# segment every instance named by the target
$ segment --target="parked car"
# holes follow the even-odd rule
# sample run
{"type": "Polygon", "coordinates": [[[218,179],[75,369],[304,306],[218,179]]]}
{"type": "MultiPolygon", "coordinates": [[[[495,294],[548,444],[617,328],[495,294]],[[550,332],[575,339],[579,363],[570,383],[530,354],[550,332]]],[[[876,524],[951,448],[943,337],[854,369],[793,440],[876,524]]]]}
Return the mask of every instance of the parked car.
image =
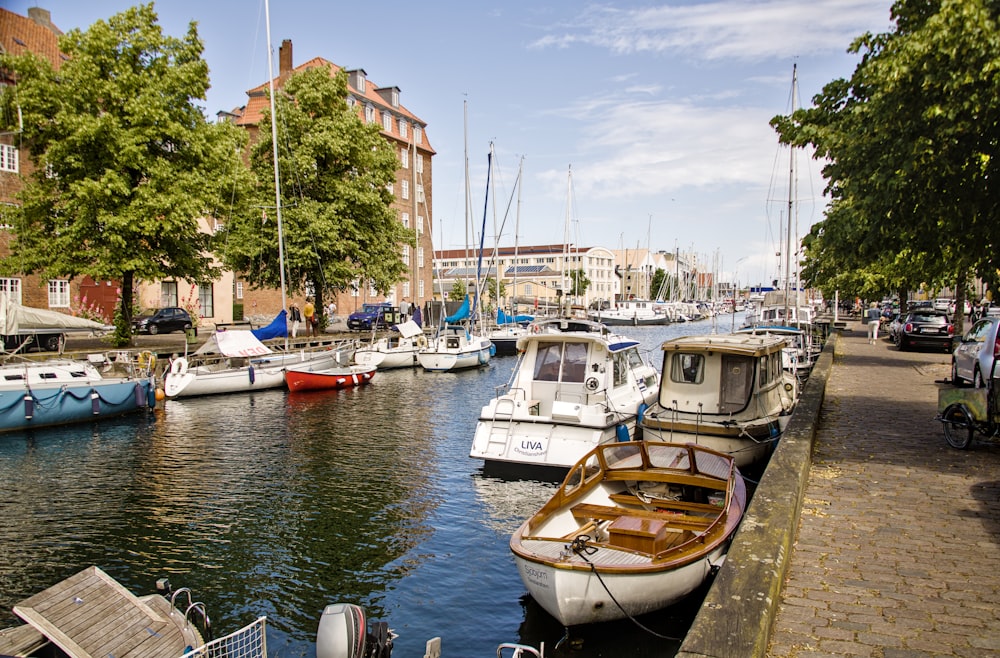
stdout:
{"type": "Polygon", "coordinates": [[[942,349],[950,353],[953,345],[954,327],[947,313],[930,309],[921,309],[907,314],[902,323],[897,342],[899,349],[903,351],[918,347],[925,347],[942,349]]]}
{"type": "Polygon", "coordinates": [[[167,307],[161,309],[150,311],[133,318],[132,325],[134,333],[147,333],[153,335],[178,331],[185,331],[193,327],[191,316],[185,309],[178,307],[167,307]]]}
{"type": "Polygon", "coordinates": [[[369,330],[373,328],[386,329],[393,324],[399,323],[399,315],[398,308],[387,302],[381,303],[364,304],[360,310],[350,314],[347,321],[348,328],[352,330],[369,330]]]}
{"type": "Polygon", "coordinates": [[[65,340],[65,335],[61,333],[48,333],[40,331],[28,333],[2,336],[3,349],[10,352],[17,351],[25,352],[34,351],[59,351],[61,345],[65,340]]]}
{"type": "Polygon", "coordinates": [[[990,377],[999,377],[1000,373],[994,373],[993,368],[994,361],[1000,354],[1000,341],[998,341],[998,329],[1000,329],[1000,317],[987,317],[976,322],[963,337],[953,352],[952,365],[952,381],[957,385],[971,384],[977,388],[982,388],[990,377]]]}

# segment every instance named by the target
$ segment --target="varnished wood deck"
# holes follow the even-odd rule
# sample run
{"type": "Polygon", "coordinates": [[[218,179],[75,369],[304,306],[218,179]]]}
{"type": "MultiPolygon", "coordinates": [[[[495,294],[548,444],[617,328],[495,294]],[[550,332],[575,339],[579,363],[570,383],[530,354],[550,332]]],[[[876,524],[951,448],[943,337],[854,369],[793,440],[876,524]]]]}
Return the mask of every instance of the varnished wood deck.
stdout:
{"type": "Polygon", "coordinates": [[[89,568],[19,603],[13,609],[16,614],[73,658],[179,658],[188,646],[201,646],[201,638],[190,626],[185,633],[182,615],[176,613],[172,616],[170,604],[160,596],[138,598],[98,567],[89,568]]]}

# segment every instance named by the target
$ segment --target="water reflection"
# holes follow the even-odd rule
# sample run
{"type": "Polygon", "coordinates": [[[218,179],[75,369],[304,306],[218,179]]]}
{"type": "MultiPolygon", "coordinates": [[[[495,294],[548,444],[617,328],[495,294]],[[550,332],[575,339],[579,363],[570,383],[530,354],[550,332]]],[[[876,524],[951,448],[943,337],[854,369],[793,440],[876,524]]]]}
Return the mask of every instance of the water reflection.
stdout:
{"type": "MultiPolygon", "coordinates": [[[[368,386],[336,391],[289,394],[281,390],[171,401],[151,414],[0,438],[0,476],[7,492],[0,504],[0,605],[4,627],[16,623],[9,611],[14,603],[94,563],[136,593],[150,593],[157,578],[168,575],[175,586],[189,586],[207,606],[218,632],[228,632],[266,613],[271,655],[311,656],[319,613],[330,602],[353,602],[367,609],[370,618],[388,620],[399,635],[395,655],[420,656],[426,640],[440,634],[446,656],[494,655],[500,641],[545,642],[550,656],[664,655],[666,644],[625,621],[576,632],[584,647],[553,649],[564,630],[526,595],[509,552],[509,534],[550,496],[555,484],[486,479],[468,452],[480,407],[509,376],[515,359],[502,357],[481,370],[435,374],[413,371],[380,371],[368,386]]],[[[641,623],[665,635],[682,635],[697,607],[690,604],[644,617],[641,623]]],[[[665,328],[638,328],[628,333],[642,341],[657,366],[665,328]]],[[[675,325],[673,331],[693,332],[697,325],[675,325]]]]}

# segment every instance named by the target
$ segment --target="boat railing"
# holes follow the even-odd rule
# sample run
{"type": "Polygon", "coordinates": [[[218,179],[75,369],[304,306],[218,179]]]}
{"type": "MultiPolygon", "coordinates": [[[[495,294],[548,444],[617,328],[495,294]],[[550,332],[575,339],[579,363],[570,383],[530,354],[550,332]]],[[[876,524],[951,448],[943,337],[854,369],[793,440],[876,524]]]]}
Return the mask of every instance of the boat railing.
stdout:
{"type": "Polygon", "coordinates": [[[503,643],[498,646],[497,653],[497,658],[523,658],[529,656],[536,658],[544,658],[544,643],[540,644],[540,649],[536,649],[528,645],[512,643],[503,643]],[[503,653],[506,650],[510,650],[513,652],[509,654],[503,653]]]}
{"type": "Polygon", "coordinates": [[[185,627],[189,626],[192,622],[192,615],[196,613],[199,617],[204,634],[211,639],[211,622],[204,603],[199,601],[194,601],[192,591],[186,587],[182,587],[171,593],[169,600],[172,608],[171,615],[175,611],[179,612],[181,608],[177,603],[177,599],[181,597],[186,597],[187,604],[184,608],[184,617],[185,627]]]}
{"type": "Polygon", "coordinates": [[[266,631],[266,617],[262,616],[247,626],[226,636],[211,641],[202,646],[186,652],[181,658],[267,658],[266,631]]]}

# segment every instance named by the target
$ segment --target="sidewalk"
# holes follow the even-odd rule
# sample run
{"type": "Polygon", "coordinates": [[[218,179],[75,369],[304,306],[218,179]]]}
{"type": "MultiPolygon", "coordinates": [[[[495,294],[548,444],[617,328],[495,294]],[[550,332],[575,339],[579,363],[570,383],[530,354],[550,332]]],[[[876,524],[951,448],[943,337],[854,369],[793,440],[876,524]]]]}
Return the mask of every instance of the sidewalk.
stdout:
{"type": "Polygon", "coordinates": [[[852,323],[839,339],[820,415],[799,525],[770,638],[768,657],[868,656],[882,658],[1000,655],[1000,445],[977,441],[965,452],[948,447],[936,417],[938,381],[950,376],[950,356],[941,353],[901,352],[883,339],[869,346],[862,324],[852,323]]]}

